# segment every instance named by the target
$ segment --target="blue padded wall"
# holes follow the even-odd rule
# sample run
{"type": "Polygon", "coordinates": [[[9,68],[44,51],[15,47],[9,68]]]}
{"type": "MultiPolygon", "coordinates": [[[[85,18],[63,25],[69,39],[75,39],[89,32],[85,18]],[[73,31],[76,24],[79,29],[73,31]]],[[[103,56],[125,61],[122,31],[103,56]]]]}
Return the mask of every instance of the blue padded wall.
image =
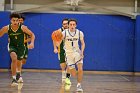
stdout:
{"type": "Polygon", "coordinates": [[[135,39],[136,43],[135,41],[135,60],[134,69],[135,67],[134,71],[136,72],[140,72],[140,14],[138,17],[137,15],[136,22],[135,37],[136,37],[135,39]]]}
{"type": "MultiPolygon", "coordinates": [[[[1,39],[0,37],[0,68],[9,68],[9,67],[11,63],[9,55],[7,48],[8,38],[7,40],[8,35],[4,35],[1,39]]],[[[4,26],[9,24],[10,20],[9,22],[9,14],[11,13],[7,12],[0,12],[0,29],[4,26]]]]}

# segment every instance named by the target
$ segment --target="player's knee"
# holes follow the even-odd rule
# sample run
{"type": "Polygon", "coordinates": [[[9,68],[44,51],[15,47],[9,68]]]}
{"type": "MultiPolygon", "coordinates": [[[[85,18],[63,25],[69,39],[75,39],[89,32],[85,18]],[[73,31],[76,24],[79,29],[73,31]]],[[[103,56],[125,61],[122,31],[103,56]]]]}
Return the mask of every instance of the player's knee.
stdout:
{"type": "Polygon", "coordinates": [[[74,77],[76,77],[75,65],[72,65],[67,67],[69,70],[70,74],[74,77]]]}
{"type": "Polygon", "coordinates": [[[11,52],[10,54],[12,62],[16,62],[17,60],[17,56],[15,52],[11,52]]]}
{"type": "Polygon", "coordinates": [[[75,65],[70,65],[68,66],[69,70],[75,69],[75,65]]]}
{"type": "Polygon", "coordinates": [[[82,73],[83,71],[83,69],[78,69],[78,73],[82,73]]]}
{"type": "Polygon", "coordinates": [[[82,72],[83,71],[83,67],[78,67],[78,72],[82,72]]]}
{"type": "Polygon", "coordinates": [[[66,69],[61,67],[61,70],[64,71],[66,71],[64,70],[66,69]]]}
{"type": "Polygon", "coordinates": [[[12,56],[11,58],[12,62],[16,62],[17,61],[17,57],[16,56],[12,56]]]}
{"type": "Polygon", "coordinates": [[[80,63],[78,65],[77,63],[78,70],[81,71],[83,70],[83,65],[84,64],[80,63]]]}
{"type": "Polygon", "coordinates": [[[65,63],[61,63],[60,66],[62,70],[65,70],[66,68],[66,64],[65,63]]]}

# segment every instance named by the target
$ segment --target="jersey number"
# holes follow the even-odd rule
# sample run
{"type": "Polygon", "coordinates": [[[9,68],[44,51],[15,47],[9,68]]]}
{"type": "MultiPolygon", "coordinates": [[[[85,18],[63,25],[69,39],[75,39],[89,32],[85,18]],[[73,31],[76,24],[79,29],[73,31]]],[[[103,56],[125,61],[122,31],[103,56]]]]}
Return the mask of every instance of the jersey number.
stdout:
{"type": "Polygon", "coordinates": [[[73,40],[72,42],[72,47],[73,45],[73,40]]]}

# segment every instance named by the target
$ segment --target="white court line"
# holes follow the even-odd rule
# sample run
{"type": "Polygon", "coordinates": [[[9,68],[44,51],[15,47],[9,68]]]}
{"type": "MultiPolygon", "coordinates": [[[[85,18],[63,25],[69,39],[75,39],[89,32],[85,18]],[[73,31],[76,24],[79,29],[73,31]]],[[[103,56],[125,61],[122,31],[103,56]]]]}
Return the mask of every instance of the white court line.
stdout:
{"type": "Polygon", "coordinates": [[[129,79],[124,76],[120,75],[120,77],[121,77],[127,81],[131,81],[129,79]]]}

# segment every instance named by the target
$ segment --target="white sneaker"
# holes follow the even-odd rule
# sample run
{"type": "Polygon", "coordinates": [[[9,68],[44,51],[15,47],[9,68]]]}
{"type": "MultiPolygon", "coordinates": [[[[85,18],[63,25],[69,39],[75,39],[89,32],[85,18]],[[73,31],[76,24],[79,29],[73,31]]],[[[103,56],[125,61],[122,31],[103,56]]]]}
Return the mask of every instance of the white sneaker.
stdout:
{"type": "Polygon", "coordinates": [[[65,91],[70,91],[71,85],[67,85],[66,83],[65,87],[65,91]]]}
{"type": "Polygon", "coordinates": [[[20,91],[22,89],[23,85],[23,83],[19,83],[18,86],[18,91],[20,91]]]}
{"type": "Polygon", "coordinates": [[[77,85],[77,90],[75,91],[79,92],[83,92],[83,90],[81,86],[82,85],[77,85]]]}
{"type": "Polygon", "coordinates": [[[15,79],[13,79],[11,85],[12,86],[17,86],[18,84],[17,80],[15,79]]]}
{"type": "Polygon", "coordinates": [[[18,83],[23,83],[23,78],[21,76],[18,81],[18,83]]]}
{"type": "Polygon", "coordinates": [[[65,80],[65,84],[70,85],[71,85],[71,82],[69,78],[66,78],[65,80]]]}

